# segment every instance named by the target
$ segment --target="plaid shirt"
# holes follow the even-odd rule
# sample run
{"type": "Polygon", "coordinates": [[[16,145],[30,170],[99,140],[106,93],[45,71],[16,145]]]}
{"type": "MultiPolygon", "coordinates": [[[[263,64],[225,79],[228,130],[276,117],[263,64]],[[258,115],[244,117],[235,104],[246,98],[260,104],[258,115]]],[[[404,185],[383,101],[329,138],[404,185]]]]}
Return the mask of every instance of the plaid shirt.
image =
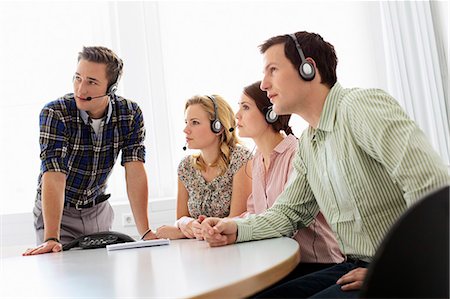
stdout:
{"type": "Polygon", "coordinates": [[[41,168],[38,180],[38,194],[40,198],[42,183],[42,174],[48,171],[62,172],[66,174],[65,203],[84,204],[92,202],[97,195],[104,193],[107,185],[107,180],[118,156],[120,150],[122,151],[121,164],[133,161],[140,161],[145,162],[145,148],[144,144],[145,130],[142,112],[137,104],[118,96],[111,96],[106,116],[102,121],[97,136],[90,124],[91,120],[86,112],[77,109],[74,97],[72,93],[49,103],[40,112],[40,148],[41,168]]]}

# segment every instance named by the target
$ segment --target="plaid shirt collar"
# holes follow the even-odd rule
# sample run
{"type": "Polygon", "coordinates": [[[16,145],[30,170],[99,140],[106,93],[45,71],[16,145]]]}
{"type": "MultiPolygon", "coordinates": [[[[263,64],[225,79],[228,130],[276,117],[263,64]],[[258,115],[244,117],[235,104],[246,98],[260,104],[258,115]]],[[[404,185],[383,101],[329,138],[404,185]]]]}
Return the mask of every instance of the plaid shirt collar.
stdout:
{"type": "MultiPolygon", "coordinates": [[[[89,121],[90,117],[86,111],[77,109],[78,110],[83,121],[87,126],[90,122],[89,121]]],[[[104,123],[108,124],[111,118],[113,108],[112,106],[112,102],[110,97],[108,103],[108,109],[107,107],[108,112],[107,113],[106,122],[104,123]]]]}

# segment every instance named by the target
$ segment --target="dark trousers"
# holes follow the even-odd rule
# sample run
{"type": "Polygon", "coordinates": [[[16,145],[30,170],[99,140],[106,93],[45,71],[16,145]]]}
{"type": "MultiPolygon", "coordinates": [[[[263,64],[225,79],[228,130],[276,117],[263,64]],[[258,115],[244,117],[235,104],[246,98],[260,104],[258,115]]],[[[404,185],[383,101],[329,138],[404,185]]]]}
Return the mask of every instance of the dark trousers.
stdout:
{"type": "Polygon", "coordinates": [[[337,264],[335,263],[299,263],[296,268],[289,273],[286,277],[281,280],[275,285],[273,287],[280,285],[292,280],[306,275],[315,272],[332,267],[333,266],[337,264]]]}
{"type": "Polygon", "coordinates": [[[360,267],[367,267],[369,264],[362,261],[357,261],[353,262],[344,262],[316,272],[311,273],[276,286],[258,294],[255,298],[357,298],[359,294],[359,291],[342,291],[341,286],[336,284],[336,281],[345,274],[354,269],[360,267]]]}

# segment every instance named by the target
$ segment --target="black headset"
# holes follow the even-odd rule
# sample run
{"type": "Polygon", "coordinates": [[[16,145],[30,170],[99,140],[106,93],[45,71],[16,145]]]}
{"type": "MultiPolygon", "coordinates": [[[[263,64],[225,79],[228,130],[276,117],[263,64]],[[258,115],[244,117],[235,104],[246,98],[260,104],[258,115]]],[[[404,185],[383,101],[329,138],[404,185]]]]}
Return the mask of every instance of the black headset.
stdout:
{"type": "Polygon", "coordinates": [[[275,123],[278,119],[278,115],[273,111],[273,106],[270,106],[263,108],[263,112],[265,116],[265,119],[267,123],[271,124],[275,123]]]}
{"type": "Polygon", "coordinates": [[[215,97],[211,95],[212,96],[207,95],[208,98],[212,101],[214,109],[214,118],[211,122],[211,129],[215,134],[220,133],[223,127],[220,121],[217,117],[217,106],[215,97]]]}
{"type": "Polygon", "coordinates": [[[118,88],[118,83],[121,76],[123,65],[123,64],[122,60],[118,58],[116,72],[117,70],[117,76],[115,81],[108,87],[107,91],[107,95],[112,96],[114,95],[118,88]]]}
{"type": "Polygon", "coordinates": [[[289,34],[289,36],[294,42],[296,46],[296,48],[301,60],[301,63],[298,70],[300,75],[302,79],[306,81],[310,81],[314,79],[315,75],[315,71],[314,66],[311,62],[307,61],[302,50],[295,34],[289,34]]]}
{"type": "Polygon", "coordinates": [[[118,88],[118,79],[120,78],[117,78],[117,79],[114,83],[109,86],[107,91],[106,95],[112,96],[114,95],[118,88]]]}

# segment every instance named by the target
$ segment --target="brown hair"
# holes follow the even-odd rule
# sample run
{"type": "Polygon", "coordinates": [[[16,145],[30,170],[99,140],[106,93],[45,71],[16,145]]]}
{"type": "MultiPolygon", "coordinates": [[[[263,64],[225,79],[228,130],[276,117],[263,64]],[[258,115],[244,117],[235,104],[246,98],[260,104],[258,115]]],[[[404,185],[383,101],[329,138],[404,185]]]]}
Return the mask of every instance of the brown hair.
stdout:
{"type": "MultiPolygon", "coordinates": [[[[206,96],[201,96],[197,95],[187,100],[185,107],[185,111],[189,106],[197,104],[201,106],[208,114],[210,121],[213,121],[215,117],[221,122],[223,128],[220,134],[219,156],[216,164],[220,170],[220,175],[224,174],[228,168],[230,161],[231,149],[236,147],[239,142],[234,129],[231,133],[229,129],[237,127],[234,113],[230,105],[219,95],[213,95],[217,108],[217,115],[214,115],[214,105],[211,99],[206,96]]],[[[194,167],[202,171],[206,171],[206,163],[200,158],[200,154],[193,154],[191,162],[194,167]]]]}
{"type": "MultiPolygon", "coordinates": [[[[252,99],[254,100],[259,111],[265,116],[268,108],[272,105],[269,98],[268,98],[266,93],[260,89],[261,81],[258,81],[244,88],[243,92],[252,99]]],[[[292,114],[286,115],[279,115],[277,121],[271,124],[270,124],[274,131],[278,132],[282,130],[287,134],[285,135],[293,134],[292,129],[289,125],[289,121],[292,114]]]]}
{"type": "Polygon", "coordinates": [[[83,47],[82,51],[78,55],[78,62],[82,59],[92,62],[101,63],[106,64],[106,74],[108,81],[108,90],[112,84],[117,83],[120,78],[122,74],[123,68],[123,63],[121,59],[111,50],[105,47],[96,46],[94,47],[83,47]]]}
{"type": "MultiPolygon", "coordinates": [[[[321,82],[331,88],[337,82],[336,69],[338,60],[333,45],[323,40],[323,39],[319,34],[306,32],[306,31],[296,32],[295,35],[302,50],[306,58],[310,57],[315,61],[317,69],[318,69],[322,80],[321,82]]],[[[288,35],[278,35],[267,40],[262,44],[259,47],[262,54],[266,52],[271,47],[278,44],[284,44],[285,56],[289,59],[296,69],[299,69],[301,63],[301,59],[298,53],[294,40],[288,35]]]]}

